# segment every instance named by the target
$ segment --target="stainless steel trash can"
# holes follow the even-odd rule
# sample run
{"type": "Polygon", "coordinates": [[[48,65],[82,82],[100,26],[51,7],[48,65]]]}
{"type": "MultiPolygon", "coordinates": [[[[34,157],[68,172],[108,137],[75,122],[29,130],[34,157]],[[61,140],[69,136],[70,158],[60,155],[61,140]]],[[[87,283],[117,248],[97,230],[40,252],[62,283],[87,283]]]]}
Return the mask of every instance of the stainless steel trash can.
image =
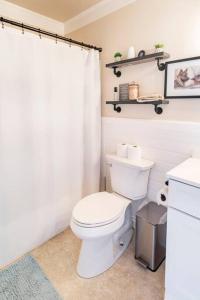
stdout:
{"type": "Polygon", "coordinates": [[[142,265],[152,271],[156,271],[165,258],[166,252],[166,218],[167,209],[161,205],[157,205],[155,202],[150,202],[146,205],[136,213],[136,229],[135,252],[135,259],[142,265]]]}

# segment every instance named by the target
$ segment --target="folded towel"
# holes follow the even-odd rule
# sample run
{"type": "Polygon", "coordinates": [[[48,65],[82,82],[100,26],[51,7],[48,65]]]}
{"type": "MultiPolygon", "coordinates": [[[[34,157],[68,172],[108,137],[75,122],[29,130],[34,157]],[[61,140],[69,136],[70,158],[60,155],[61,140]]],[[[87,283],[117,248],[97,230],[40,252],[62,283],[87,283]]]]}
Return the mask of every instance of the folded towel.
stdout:
{"type": "Polygon", "coordinates": [[[150,102],[158,100],[164,100],[164,97],[161,95],[157,94],[154,94],[150,95],[142,96],[138,97],[137,102],[150,102]]]}

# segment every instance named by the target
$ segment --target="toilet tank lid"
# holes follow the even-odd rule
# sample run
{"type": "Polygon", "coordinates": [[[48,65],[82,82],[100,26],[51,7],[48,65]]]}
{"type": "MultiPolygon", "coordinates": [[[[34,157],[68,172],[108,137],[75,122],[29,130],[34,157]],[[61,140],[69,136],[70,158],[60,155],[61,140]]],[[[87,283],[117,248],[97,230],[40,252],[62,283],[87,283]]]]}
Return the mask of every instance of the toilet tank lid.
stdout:
{"type": "Polygon", "coordinates": [[[144,171],[152,168],[154,164],[152,161],[143,159],[139,160],[131,160],[127,158],[118,157],[117,155],[111,154],[107,154],[106,157],[107,162],[110,163],[114,162],[117,163],[127,165],[128,167],[137,168],[141,170],[142,171],[144,171]]]}

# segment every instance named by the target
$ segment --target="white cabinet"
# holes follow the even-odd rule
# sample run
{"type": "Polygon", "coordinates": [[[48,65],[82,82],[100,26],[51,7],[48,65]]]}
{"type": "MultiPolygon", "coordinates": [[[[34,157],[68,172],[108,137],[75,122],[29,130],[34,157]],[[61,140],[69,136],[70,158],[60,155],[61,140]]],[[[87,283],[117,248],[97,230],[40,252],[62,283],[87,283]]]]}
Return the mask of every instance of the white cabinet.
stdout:
{"type": "Polygon", "coordinates": [[[168,208],[168,213],[167,242],[166,265],[166,272],[165,283],[166,293],[165,300],[200,300],[200,220],[199,220],[172,208],[168,208]]]}
{"type": "Polygon", "coordinates": [[[170,181],[168,199],[168,203],[169,207],[171,207],[183,212],[200,219],[200,188],[182,183],[177,181],[171,180],[170,181]]]}
{"type": "Polygon", "coordinates": [[[167,227],[167,241],[166,264],[165,287],[165,300],[200,300],[200,160],[194,159],[189,159],[168,173],[169,183],[169,200],[167,227]]]}

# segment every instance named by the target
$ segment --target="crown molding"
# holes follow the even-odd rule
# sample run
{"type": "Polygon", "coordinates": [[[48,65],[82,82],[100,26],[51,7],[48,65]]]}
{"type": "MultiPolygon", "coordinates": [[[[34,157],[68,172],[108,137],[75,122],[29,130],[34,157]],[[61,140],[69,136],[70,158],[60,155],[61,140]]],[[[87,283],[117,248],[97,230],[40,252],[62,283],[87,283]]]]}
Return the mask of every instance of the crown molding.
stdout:
{"type": "Polygon", "coordinates": [[[113,12],[118,10],[123,7],[136,1],[137,0],[102,0],[102,1],[84,11],[78,15],[68,20],[64,23],[64,26],[65,34],[69,34],[69,33],[79,29],[80,28],[85,26],[113,12]]]}
{"type": "Polygon", "coordinates": [[[0,0],[0,16],[7,18],[11,18],[16,21],[23,22],[36,27],[40,27],[42,29],[49,31],[55,32],[62,35],[64,34],[64,25],[63,23],[47,17],[24,8],[4,0],[0,0]]]}

